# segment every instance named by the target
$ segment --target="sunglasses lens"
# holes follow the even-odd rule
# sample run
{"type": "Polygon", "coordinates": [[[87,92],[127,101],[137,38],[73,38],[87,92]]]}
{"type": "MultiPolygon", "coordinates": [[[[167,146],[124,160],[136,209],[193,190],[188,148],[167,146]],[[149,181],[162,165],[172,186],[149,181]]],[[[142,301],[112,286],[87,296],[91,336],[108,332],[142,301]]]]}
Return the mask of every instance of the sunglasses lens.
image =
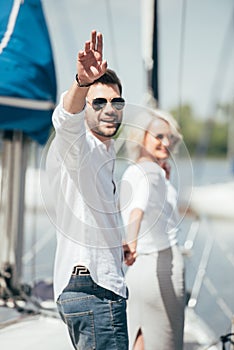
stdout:
{"type": "Polygon", "coordinates": [[[98,111],[104,108],[107,103],[107,99],[103,98],[97,98],[92,101],[92,106],[95,111],[98,111]]]}
{"type": "MultiPolygon", "coordinates": [[[[105,98],[95,98],[92,102],[92,106],[95,111],[98,111],[102,109],[106,106],[107,102],[107,99],[105,98]]],[[[116,97],[111,100],[111,106],[117,110],[121,110],[123,109],[125,105],[125,101],[124,99],[120,97],[116,97]]]]}
{"type": "Polygon", "coordinates": [[[117,110],[122,110],[124,108],[125,104],[125,100],[123,98],[119,97],[120,98],[113,98],[111,101],[112,106],[117,110]]]}
{"type": "Polygon", "coordinates": [[[155,138],[159,140],[163,140],[165,137],[165,135],[163,134],[157,134],[155,138]]]}

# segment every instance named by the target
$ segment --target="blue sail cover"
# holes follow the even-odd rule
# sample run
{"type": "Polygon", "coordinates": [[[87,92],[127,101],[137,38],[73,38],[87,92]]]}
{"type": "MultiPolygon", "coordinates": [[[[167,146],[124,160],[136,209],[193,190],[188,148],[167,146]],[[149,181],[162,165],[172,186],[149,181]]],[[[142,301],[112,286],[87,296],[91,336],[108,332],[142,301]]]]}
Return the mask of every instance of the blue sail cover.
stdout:
{"type": "Polygon", "coordinates": [[[48,31],[40,0],[5,0],[0,2],[0,129],[5,130],[20,130],[22,131],[40,144],[44,144],[48,138],[51,126],[51,117],[56,99],[56,81],[53,57],[48,31]]]}

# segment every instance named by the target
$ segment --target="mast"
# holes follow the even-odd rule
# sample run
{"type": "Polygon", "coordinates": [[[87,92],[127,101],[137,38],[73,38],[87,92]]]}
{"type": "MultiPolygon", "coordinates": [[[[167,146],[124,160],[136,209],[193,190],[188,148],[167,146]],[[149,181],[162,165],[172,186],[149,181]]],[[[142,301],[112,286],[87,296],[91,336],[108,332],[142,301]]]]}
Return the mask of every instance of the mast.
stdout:
{"type": "Polygon", "coordinates": [[[159,65],[158,58],[158,10],[158,4],[157,0],[154,0],[154,9],[153,28],[153,62],[152,75],[150,78],[153,94],[154,99],[156,100],[157,104],[159,104],[159,89],[158,85],[159,81],[158,72],[158,63],[159,65]]]}
{"type": "Polygon", "coordinates": [[[13,285],[17,286],[22,276],[22,263],[21,259],[23,250],[24,209],[25,175],[28,144],[25,137],[21,131],[5,131],[3,135],[3,147],[1,167],[2,168],[1,185],[1,195],[0,199],[1,209],[1,229],[0,234],[2,245],[1,244],[0,266],[3,266],[3,274],[6,273],[11,274],[13,285]]]}
{"type": "Polygon", "coordinates": [[[145,102],[147,106],[153,107],[157,107],[159,103],[159,82],[158,69],[159,63],[158,56],[159,58],[158,31],[158,0],[142,0],[141,4],[142,10],[142,25],[141,23],[142,31],[142,45],[143,61],[146,74],[146,91],[145,102]]]}

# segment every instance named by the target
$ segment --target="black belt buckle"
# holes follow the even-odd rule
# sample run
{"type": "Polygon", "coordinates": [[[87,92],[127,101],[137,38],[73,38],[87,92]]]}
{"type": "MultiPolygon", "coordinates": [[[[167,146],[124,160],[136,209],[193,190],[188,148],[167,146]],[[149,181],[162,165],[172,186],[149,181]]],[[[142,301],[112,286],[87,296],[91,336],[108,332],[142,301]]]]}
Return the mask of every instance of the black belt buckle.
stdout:
{"type": "Polygon", "coordinates": [[[72,275],[81,276],[89,276],[90,274],[89,270],[84,266],[80,265],[76,265],[78,266],[74,266],[72,273],[72,275]]]}

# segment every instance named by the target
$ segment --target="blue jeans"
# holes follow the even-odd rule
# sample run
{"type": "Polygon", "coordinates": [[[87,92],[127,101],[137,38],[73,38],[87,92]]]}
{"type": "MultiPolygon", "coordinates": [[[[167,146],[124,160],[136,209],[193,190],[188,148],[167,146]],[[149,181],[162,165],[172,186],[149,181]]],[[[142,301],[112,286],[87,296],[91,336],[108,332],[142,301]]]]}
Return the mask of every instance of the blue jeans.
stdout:
{"type": "Polygon", "coordinates": [[[126,313],[126,299],[112,292],[97,285],[90,276],[71,276],[68,286],[64,290],[58,299],[57,304],[60,315],[63,321],[67,324],[71,340],[75,349],[80,350],[128,350],[128,339],[126,313]]]}

